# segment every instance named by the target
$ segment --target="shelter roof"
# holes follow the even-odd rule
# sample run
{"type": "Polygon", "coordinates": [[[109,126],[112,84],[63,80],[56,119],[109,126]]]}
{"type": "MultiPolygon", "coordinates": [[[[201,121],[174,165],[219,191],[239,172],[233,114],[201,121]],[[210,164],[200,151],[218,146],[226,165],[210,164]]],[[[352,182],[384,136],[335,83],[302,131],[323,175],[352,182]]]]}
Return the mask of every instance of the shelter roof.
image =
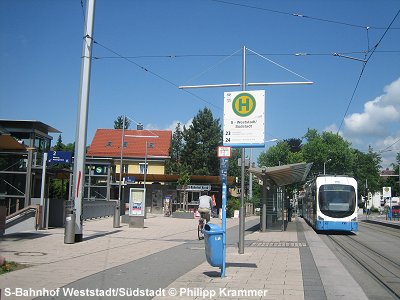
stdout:
{"type": "Polygon", "coordinates": [[[45,134],[54,133],[60,133],[62,132],[40,121],[32,120],[14,120],[0,119],[0,125],[4,131],[5,130],[6,130],[11,133],[14,132],[18,132],[25,131],[30,132],[34,130],[37,130],[45,134]]]}
{"type": "Polygon", "coordinates": [[[311,168],[312,163],[298,163],[294,164],[291,164],[273,167],[250,168],[249,171],[256,176],[262,180],[265,176],[270,179],[278,186],[283,186],[295,183],[304,182],[311,168]]]}

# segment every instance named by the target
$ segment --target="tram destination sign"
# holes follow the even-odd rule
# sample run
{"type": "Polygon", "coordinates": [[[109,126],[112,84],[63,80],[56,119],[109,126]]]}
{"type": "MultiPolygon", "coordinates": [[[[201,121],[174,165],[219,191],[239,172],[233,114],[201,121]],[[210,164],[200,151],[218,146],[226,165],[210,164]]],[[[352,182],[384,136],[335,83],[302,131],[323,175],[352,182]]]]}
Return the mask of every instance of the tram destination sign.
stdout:
{"type": "Polygon", "coordinates": [[[258,91],[226,92],[224,94],[224,116],[223,145],[225,146],[240,147],[265,147],[265,90],[260,90],[258,91]]]}

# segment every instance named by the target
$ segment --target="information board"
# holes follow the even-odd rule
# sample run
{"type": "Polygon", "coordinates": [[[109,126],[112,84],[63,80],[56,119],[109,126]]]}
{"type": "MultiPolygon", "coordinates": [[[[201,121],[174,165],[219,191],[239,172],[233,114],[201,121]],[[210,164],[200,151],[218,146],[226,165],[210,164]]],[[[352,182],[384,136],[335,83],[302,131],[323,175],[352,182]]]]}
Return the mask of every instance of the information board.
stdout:
{"type": "Polygon", "coordinates": [[[224,119],[223,142],[223,146],[242,147],[265,147],[265,90],[258,90],[260,91],[232,92],[224,92],[224,119]]]}
{"type": "Polygon", "coordinates": [[[47,162],[51,164],[72,164],[72,152],[68,151],[49,151],[48,154],[47,162]]]}
{"type": "Polygon", "coordinates": [[[129,208],[129,216],[144,216],[145,212],[145,189],[143,188],[132,188],[130,189],[129,208]]]}

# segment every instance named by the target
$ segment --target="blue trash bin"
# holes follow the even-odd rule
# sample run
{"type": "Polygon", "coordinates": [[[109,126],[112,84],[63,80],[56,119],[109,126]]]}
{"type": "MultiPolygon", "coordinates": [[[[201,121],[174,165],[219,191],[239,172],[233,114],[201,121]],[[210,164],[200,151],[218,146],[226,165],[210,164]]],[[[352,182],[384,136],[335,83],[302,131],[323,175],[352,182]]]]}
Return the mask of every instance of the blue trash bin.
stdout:
{"type": "Polygon", "coordinates": [[[210,265],[216,267],[222,267],[223,263],[223,229],[217,225],[208,223],[204,227],[204,231],[205,251],[207,260],[210,265]]]}

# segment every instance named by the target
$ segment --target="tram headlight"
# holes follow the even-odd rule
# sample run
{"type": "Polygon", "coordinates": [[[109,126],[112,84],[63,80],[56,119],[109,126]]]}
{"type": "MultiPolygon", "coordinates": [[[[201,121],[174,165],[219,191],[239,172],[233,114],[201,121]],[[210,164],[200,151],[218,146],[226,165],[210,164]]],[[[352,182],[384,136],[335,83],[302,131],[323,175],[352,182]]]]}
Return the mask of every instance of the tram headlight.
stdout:
{"type": "Polygon", "coordinates": [[[353,222],[356,222],[357,221],[357,217],[354,218],[350,220],[353,222]]]}
{"type": "Polygon", "coordinates": [[[320,221],[324,221],[324,218],[323,218],[319,216],[318,217],[319,222],[320,221]]]}

